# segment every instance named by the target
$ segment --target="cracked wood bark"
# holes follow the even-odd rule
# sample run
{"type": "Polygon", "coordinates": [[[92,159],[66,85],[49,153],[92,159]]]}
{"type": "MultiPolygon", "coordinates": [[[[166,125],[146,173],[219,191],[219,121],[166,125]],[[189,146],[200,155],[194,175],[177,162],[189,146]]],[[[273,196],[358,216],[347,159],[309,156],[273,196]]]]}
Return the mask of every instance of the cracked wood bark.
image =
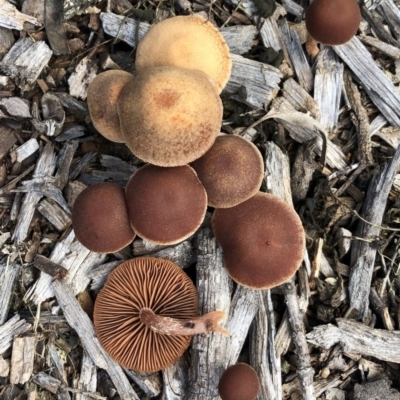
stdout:
{"type": "Polygon", "coordinates": [[[186,353],[176,361],[173,365],[162,371],[163,385],[163,391],[160,400],[183,400],[187,392],[188,379],[189,363],[186,353]]]}
{"type": "MultiPolygon", "coordinates": [[[[229,277],[224,266],[222,250],[213,236],[211,230],[207,228],[200,231],[198,235],[197,276],[197,285],[199,296],[199,314],[202,315],[217,310],[229,313],[230,299],[229,277]]],[[[194,336],[191,346],[191,359],[189,371],[189,379],[188,392],[186,398],[188,400],[196,400],[200,398],[206,398],[210,400],[218,399],[218,385],[220,377],[227,365],[229,354],[223,350],[229,344],[229,338],[217,333],[212,333],[207,335],[198,335],[194,336]]],[[[227,323],[225,320],[221,326],[226,327],[227,323]]]]}
{"type": "Polygon", "coordinates": [[[395,363],[400,363],[400,332],[396,331],[389,331],[381,329],[375,329],[353,320],[340,318],[336,320],[338,326],[330,324],[315,327],[307,336],[308,342],[328,350],[338,343],[345,353],[353,353],[376,358],[380,360],[395,363]]]}
{"type": "MultiPolygon", "coordinates": [[[[386,164],[381,173],[376,174],[371,180],[369,184],[367,193],[361,215],[368,223],[360,219],[355,236],[362,238],[375,240],[379,237],[380,231],[379,225],[381,225],[387,203],[387,199],[397,171],[400,165],[400,146],[399,146],[392,159],[386,164]]],[[[349,283],[349,290],[350,306],[352,310],[355,310],[359,317],[365,318],[368,310],[370,288],[377,250],[375,245],[364,240],[353,242],[351,254],[351,269],[349,283]]]]}
{"type": "Polygon", "coordinates": [[[400,127],[400,96],[391,80],[386,76],[373,59],[371,55],[365,47],[357,37],[353,37],[350,41],[345,44],[338,46],[333,46],[334,50],[353,72],[357,77],[361,85],[369,96],[372,101],[387,119],[392,126],[400,127]]]}
{"type": "Polygon", "coordinates": [[[85,312],[83,311],[75,297],[73,292],[69,286],[59,281],[54,281],[51,285],[60,306],[69,324],[77,333],[85,349],[98,368],[104,369],[108,373],[116,388],[122,400],[139,400],[139,398],[132,388],[122,369],[105,351],[101,346],[96,336],[93,324],[85,312]]]}
{"type": "Polygon", "coordinates": [[[97,388],[97,371],[96,366],[86,350],[84,350],[83,355],[81,367],[77,388],[81,393],[76,393],[75,398],[77,400],[91,400],[93,397],[85,393],[95,393],[97,388]]]}
{"type": "Polygon", "coordinates": [[[0,306],[0,326],[5,323],[6,319],[7,319],[14,287],[21,268],[21,265],[17,263],[9,263],[8,258],[3,258],[0,263],[0,306]]]}
{"type": "Polygon", "coordinates": [[[0,355],[3,355],[11,346],[14,336],[23,334],[32,328],[31,324],[27,323],[24,319],[20,319],[20,315],[16,314],[9,320],[4,324],[0,326],[0,355]]]}

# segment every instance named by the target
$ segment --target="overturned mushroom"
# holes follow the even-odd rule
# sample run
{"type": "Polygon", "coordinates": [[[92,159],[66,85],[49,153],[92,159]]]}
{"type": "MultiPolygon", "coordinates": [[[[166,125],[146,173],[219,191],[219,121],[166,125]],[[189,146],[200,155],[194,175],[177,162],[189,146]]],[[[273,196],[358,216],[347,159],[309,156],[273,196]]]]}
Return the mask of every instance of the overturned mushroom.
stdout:
{"type": "Polygon", "coordinates": [[[111,273],[104,287],[100,292],[96,300],[94,314],[94,322],[99,340],[107,352],[120,364],[130,369],[145,372],[153,372],[166,368],[179,358],[188,347],[191,340],[191,335],[210,332],[217,332],[228,335],[227,331],[219,325],[219,321],[225,317],[225,313],[217,311],[198,317],[198,299],[197,290],[188,276],[175,264],[167,260],[148,257],[144,257],[126,261],[111,273]]]}

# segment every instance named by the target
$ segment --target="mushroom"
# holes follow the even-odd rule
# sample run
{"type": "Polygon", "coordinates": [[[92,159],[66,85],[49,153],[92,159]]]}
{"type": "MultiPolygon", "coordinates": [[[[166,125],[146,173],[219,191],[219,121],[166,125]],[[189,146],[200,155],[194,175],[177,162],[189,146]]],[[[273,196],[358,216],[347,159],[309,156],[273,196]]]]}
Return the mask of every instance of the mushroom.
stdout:
{"type": "Polygon", "coordinates": [[[205,188],[207,193],[209,207],[226,208],[235,206],[255,195],[259,191],[264,175],[264,166],[262,156],[255,145],[239,136],[233,135],[226,135],[217,137],[216,141],[208,152],[200,158],[191,164],[205,188]]]}
{"type": "Polygon", "coordinates": [[[162,259],[147,257],[143,257],[126,261],[115,269],[109,276],[105,285],[98,295],[95,303],[94,314],[94,322],[97,335],[101,344],[115,361],[127,368],[143,372],[154,372],[166,368],[175,362],[189,346],[191,339],[191,335],[210,332],[218,332],[228,336],[227,331],[219,325],[219,321],[226,316],[224,312],[217,311],[198,317],[198,296],[197,291],[191,280],[177,265],[170,261],[162,259]]]}
{"type": "Polygon", "coordinates": [[[306,27],[309,34],[306,47],[310,55],[315,56],[318,54],[317,42],[328,45],[338,45],[343,44],[350,40],[356,33],[361,20],[361,14],[359,6],[356,0],[314,0],[312,4],[307,9],[305,17],[306,27]]]}
{"type": "Polygon", "coordinates": [[[258,376],[255,370],[250,365],[243,363],[238,363],[227,368],[222,375],[219,382],[218,389],[219,394],[222,400],[255,400],[258,394],[260,388],[260,384],[258,376]]]}
{"type": "Polygon", "coordinates": [[[212,227],[217,240],[223,248],[225,264],[228,272],[234,281],[246,287],[257,289],[267,289],[280,285],[289,279],[299,267],[303,258],[305,247],[305,235],[300,218],[292,207],[276,196],[260,192],[248,200],[232,208],[216,209],[212,218],[212,227]]]}
{"type": "Polygon", "coordinates": [[[126,85],[119,99],[118,106],[122,132],[128,147],[136,156],[155,165],[167,167],[183,165],[193,161],[203,155],[213,144],[219,132],[222,119],[222,103],[211,81],[206,74],[200,71],[192,71],[174,67],[158,67],[141,70],[132,81],[126,85]]]}
{"type": "Polygon", "coordinates": [[[142,70],[149,67],[162,66],[174,66],[182,68],[202,71],[208,75],[213,81],[217,88],[219,94],[227,83],[230,76],[232,64],[230,56],[229,48],[224,38],[216,28],[209,22],[201,18],[194,16],[177,16],[163,21],[156,24],[150,29],[139,43],[137,49],[135,65],[138,71],[142,70]]]}
{"type": "Polygon", "coordinates": [[[188,166],[165,168],[147,164],[136,172],[132,177],[126,187],[126,197],[130,223],[132,227],[140,237],[152,243],[165,245],[178,243],[192,235],[200,226],[204,218],[207,205],[207,195],[194,170],[188,166]]]}
{"type": "Polygon", "coordinates": [[[128,82],[132,80],[133,75],[121,70],[110,70],[100,74],[89,84],[87,97],[87,101],[90,115],[93,125],[101,135],[114,142],[121,143],[125,142],[121,132],[117,108],[117,102],[123,88],[128,82]]]}
{"type": "Polygon", "coordinates": [[[99,183],[86,188],[79,195],[75,201],[72,212],[72,223],[77,239],[86,247],[90,250],[101,253],[117,252],[131,243],[135,237],[135,233],[130,226],[124,192],[124,188],[114,183],[99,183]]]}

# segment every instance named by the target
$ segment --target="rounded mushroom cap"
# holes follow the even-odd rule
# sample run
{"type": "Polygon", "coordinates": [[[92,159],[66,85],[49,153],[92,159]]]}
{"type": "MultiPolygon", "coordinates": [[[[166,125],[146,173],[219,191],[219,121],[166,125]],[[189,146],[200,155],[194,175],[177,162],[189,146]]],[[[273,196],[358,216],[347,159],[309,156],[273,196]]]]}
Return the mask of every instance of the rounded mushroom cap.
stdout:
{"type": "Polygon", "coordinates": [[[140,237],[152,243],[161,244],[172,244],[177,243],[191,236],[200,226],[204,218],[207,205],[207,195],[194,170],[188,166],[164,168],[148,164],[137,171],[130,180],[126,188],[126,198],[131,225],[140,237]]]}
{"type": "Polygon", "coordinates": [[[226,369],[220,379],[218,388],[219,394],[222,400],[255,400],[260,388],[260,384],[258,376],[255,370],[250,365],[243,363],[238,363],[226,369]]]}
{"type": "Polygon", "coordinates": [[[165,66],[174,66],[182,68],[201,71],[205,73],[212,79],[216,86],[219,94],[227,83],[230,76],[232,64],[230,56],[229,48],[224,38],[216,28],[209,22],[201,18],[194,16],[177,16],[163,21],[154,25],[146,34],[140,42],[137,48],[136,59],[135,65],[138,71],[148,67],[165,66]]]}
{"type": "Polygon", "coordinates": [[[197,290],[188,276],[175,264],[167,260],[148,257],[144,257],[127,261],[116,268],[109,276],[103,288],[98,295],[95,303],[94,314],[94,323],[97,335],[101,344],[114,360],[126,368],[144,372],[154,372],[168,367],[181,356],[188,347],[191,340],[191,336],[171,336],[157,333],[147,327],[140,319],[139,312],[144,308],[148,308],[160,315],[173,318],[193,318],[197,316],[198,308],[198,299],[197,290]]]}
{"type": "Polygon", "coordinates": [[[174,67],[147,68],[136,75],[135,80],[126,85],[118,103],[118,110],[120,118],[122,131],[127,145],[136,156],[152,164],[166,167],[183,165],[193,161],[203,155],[213,144],[219,132],[222,119],[222,103],[209,78],[203,72],[186,70],[174,67]]]}
{"type": "Polygon", "coordinates": [[[133,241],[135,234],[129,223],[128,211],[125,199],[124,188],[114,183],[101,183],[88,187],[81,192],[75,201],[72,212],[72,223],[77,239],[86,247],[90,250],[101,253],[108,253],[118,251],[125,247],[133,241]]]}
{"type": "Polygon", "coordinates": [[[305,235],[300,218],[292,207],[278,197],[260,192],[248,200],[234,207],[225,209],[216,209],[212,218],[212,225],[215,236],[223,249],[226,269],[234,281],[244,286],[257,289],[266,289],[280,285],[289,279],[299,267],[303,258],[305,246],[305,235]]]}
{"type": "Polygon", "coordinates": [[[235,206],[255,195],[259,191],[264,175],[264,166],[262,156],[254,144],[239,136],[231,135],[226,135],[218,137],[209,151],[191,164],[205,188],[207,193],[208,201],[208,205],[217,208],[226,208],[235,206]]]}
{"type": "Polygon", "coordinates": [[[361,19],[361,15],[359,6],[356,0],[316,0],[307,8],[305,19],[307,29],[312,38],[321,43],[329,45],[339,45],[347,42],[355,35],[359,26],[361,19]]]}
{"type": "Polygon", "coordinates": [[[110,70],[100,74],[89,84],[87,96],[87,100],[89,111],[93,125],[101,135],[114,142],[121,143],[126,143],[121,131],[117,107],[117,102],[124,86],[133,79],[134,76],[124,71],[116,70],[110,70]]]}

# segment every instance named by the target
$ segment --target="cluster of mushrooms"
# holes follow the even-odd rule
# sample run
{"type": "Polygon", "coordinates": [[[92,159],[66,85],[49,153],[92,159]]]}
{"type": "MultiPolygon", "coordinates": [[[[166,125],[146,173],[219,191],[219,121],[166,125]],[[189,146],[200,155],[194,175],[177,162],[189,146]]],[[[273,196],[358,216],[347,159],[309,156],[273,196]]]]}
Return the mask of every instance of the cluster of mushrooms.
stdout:
{"type": "MultiPolygon", "coordinates": [[[[117,252],[130,244],[137,235],[150,243],[168,245],[177,243],[193,235],[202,223],[208,206],[215,208],[212,219],[213,233],[223,249],[225,266],[234,281],[249,288],[266,289],[280,285],[292,276],[301,264],[305,247],[305,234],[300,220],[294,209],[277,197],[259,191],[264,175],[263,159],[255,145],[238,136],[230,135],[219,136],[222,119],[222,103],[219,95],[229,79],[231,68],[229,49],[221,34],[208,22],[196,16],[181,16],[168,19],[153,26],[139,43],[136,58],[136,76],[117,70],[104,72],[94,79],[88,90],[88,105],[93,124],[102,135],[112,141],[126,144],[133,154],[147,163],[133,175],[125,189],[113,183],[100,183],[86,188],[77,198],[73,208],[72,221],[77,239],[90,250],[103,253],[117,252]]],[[[116,361],[127,368],[144,372],[154,372],[168,367],[179,358],[188,347],[192,335],[213,332],[230,335],[219,323],[226,316],[224,312],[217,311],[198,317],[198,293],[193,283],[180,267],[170,261],[149,257],[142,257],[126,261],[113,271],[96,299],[94,317],[96,331],[101,344],[116,361]]],[[[236,364],[225,371],[220,380],[219,393],[223,400],[256,398],[259,388],[257,373],[248,364],[236,364]],[[241,395],[239,376],[246,376],[245,394],[241,395]]],[[[319,3],[334,4],[336,0],[314,0],[307,18],[307,27],[312,37],[318,40],[313,16],[319,3]]]]}

